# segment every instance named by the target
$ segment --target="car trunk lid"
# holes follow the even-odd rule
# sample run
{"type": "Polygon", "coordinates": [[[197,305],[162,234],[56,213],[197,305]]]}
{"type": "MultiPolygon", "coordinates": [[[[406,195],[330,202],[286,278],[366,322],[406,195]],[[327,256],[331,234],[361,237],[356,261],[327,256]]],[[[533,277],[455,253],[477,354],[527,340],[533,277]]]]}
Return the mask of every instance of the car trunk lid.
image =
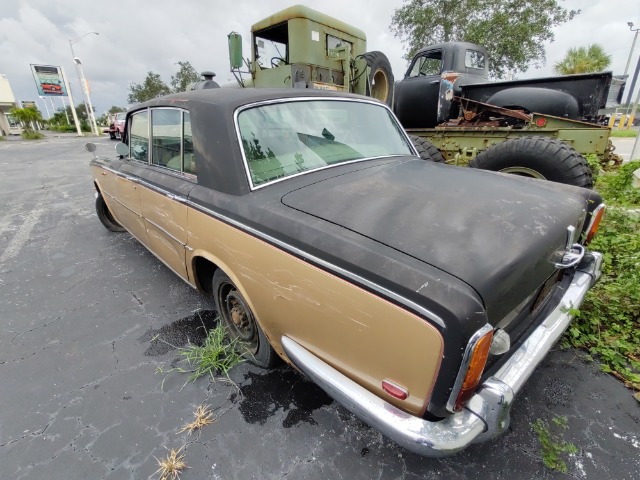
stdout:
{"type": "Polygon", "coordinates": [[[579,233],[584,218],[589,192],[578,188],[515,176],[455,167],[404,157],[394,162],[337,175],[287,193],[281,199],[285,205],[356,232],[455,276],[472,286],[482,298],[491,322],[496,325],[520,307],[530,303],[531,297],[557,271],[554,263],[565,249],[567,240],[567,227],[574,226],[579,233]]]}

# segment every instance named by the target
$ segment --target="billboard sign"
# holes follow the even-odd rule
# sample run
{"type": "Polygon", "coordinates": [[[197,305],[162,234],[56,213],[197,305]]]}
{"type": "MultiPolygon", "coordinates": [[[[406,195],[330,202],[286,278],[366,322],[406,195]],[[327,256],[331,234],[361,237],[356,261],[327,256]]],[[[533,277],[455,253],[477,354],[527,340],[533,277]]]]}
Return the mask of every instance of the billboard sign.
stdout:
{"type": "Polygon", "coordinates": [[[21,102],[22,108],[33,108],[37,109],[37,106],[35,101],[26,100],[22,100],[21,102]]]}
{"type": "Polygon", "coordinates": [[[67,93],[63,76],[60,67],[56,66],[40,65],[35,65],[31,64],[31,68],[35,79],[39,95],[60,96],[67,96],[67,93]]]}

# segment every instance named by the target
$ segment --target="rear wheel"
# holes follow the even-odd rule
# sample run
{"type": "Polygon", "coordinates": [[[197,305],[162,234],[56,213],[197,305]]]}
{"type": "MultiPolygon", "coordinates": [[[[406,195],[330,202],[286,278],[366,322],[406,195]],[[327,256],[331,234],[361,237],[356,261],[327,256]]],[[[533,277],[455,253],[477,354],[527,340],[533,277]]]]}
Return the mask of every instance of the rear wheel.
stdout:
{"type": "Polygon", "coordinates": [[[98,193],[95,204],[96,210],[97,215],[100,221],[107,230],[114,232],[124,232],[125,230],[114,218],[108,208],[101,194],[98,193]]]}
{"type": "Polygon", "coordinates": [[[370,71],[366,92],[365,94],[385,103],[389,106],[392,106],[394,78],[389,60],[384,53],[378,51],[374,51],[363,54],[370,71]]]}
{"type": "Polygon", "coordinates": [[[254,315],[245,299],[234,283],[223,271],[217,270],[213,276],[212,289],[217,310],[229,333],[230,339],[237,339],[242,345],[248,359],[259,366],[266,368],[274,367],[279,362],[279,358],[267,340],[266,336],[257,322],[254,315]]]}
{"type": "Polygon", "coordinates": [[[522,137],[502,142],[486,150],[475,157],[470,163],[471,167],[514,174],[587,188],[593,188],[593,180],[590,168],[585,158],[576,151],[563,142],[543,137],[522,137]]]}
{"type": "Polygon", "coordinates": [[[418,136],[410,135],[409,137],[413,144],[421,159],[435,162],[444,163],[445,159],[441,153],[431,142],[424,138],[418,136]]]}

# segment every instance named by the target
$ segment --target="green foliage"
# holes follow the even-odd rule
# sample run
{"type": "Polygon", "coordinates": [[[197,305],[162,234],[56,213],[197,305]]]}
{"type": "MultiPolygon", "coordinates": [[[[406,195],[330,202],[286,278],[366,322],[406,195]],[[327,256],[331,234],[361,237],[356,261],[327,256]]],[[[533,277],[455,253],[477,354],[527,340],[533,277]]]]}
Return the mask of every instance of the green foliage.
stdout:
{"type": "Polygon", "coordinates": [[[554,40],[553,28],[571,20],[579,11],[562,8],[559,0],[463,0],[455,2],[448,0],[405,0],[405,4],[394,11],[391,24],[391,29],[395,36],[402,39],[408,46],[405,57],[409,61],[417,51],[427,45],[451,41],[465,41],[479,44],[487,48],[490,58],[490,71],[492,76],[503,79],[508,73],[526,70],[532,62],[537,68],[545,62],[544,42],[554,40]]]}
{"type": "Polygon", "coordinates": [[[26,140],[35,140],[44,138],[44,135],[39,132],[31,130],[26,130],[26,129],[21,133],[21,137],[26,140]]]}
{"type": "Polygon", "coordinates": [[[634,138],[638,135],[638,131],[629,129],[630,130],[621,130],[613,129],[610,133],[610,137],[625,138],[634,138]]]}
{"type": "Polygon", "coordinates": [[[556,63],[554,67],[555,72],[562,75],[599,72],[605,70],[611,64],[611,56],[605,52],[603,48],[597,44],[592,44],[587,47],[583,46],[569,49],[566,55],[561,61],[556,63]]]}
{"type": "Polygon", "coordinates": [[[603,170],[603,166],[601,160],[597,154],[589,154],[584,156],[585,157],[590,168],[592,173],[593,179],[597,180],[603,170]]]}
{"type": "Polygon", "coordinates": [[[619,378],[630,388],[640,389],[640,210],[640,189],[631,188],[631,173],[640,167],[640,160],[622,166],[618,171],[602,173],[595,186],[609,206],[598,233],[589,247],[604,254],[603,274],[600,280],[588,294],[577,317],[565,336],[565,342],[585,350],[601,362],[603,370],[619,378]]]}
{"type": "MultiPolygon", "coordinates": [[[[33,132],[33,128],[32,123],[42,122],[44,121],[42,117],[41,113],[38,109],[34,107],[17,108],[13,107],[9,112],[13,117],[21,123],[24,130],[24,133],[28,134],[33,132]]],[[[22,138],[26,138],[24,134],[22,138]]]]}
{"type": "Polygon", "coordinates": [[[179,61],[177,63],[180,67],[177,73],[171,77],[171,85],[173,92],[177,93],[186,91],[189,84],[196,82],[200,80],[200,76],[193,66],[187,61],[179,61]]]}
{"type": "Polygon", "coordinates": [[[562,432],[568,428],[568,425],[566,417],[555,416],[552,420],[552,427],[557,433],[551,432],[548,424],[544,420],[538,419],[531,425],[538,438],[541,445],[541,453],[544,464],[549,468],[563,473],[567,473],[567,466],[563,457],[566,454],[576,454],[578,450],[575,445],[562,439],[562,432]]]}
{"type": "Polygon", "coordinates": [[[177,371],[183,373],[190,373],[189,380],[192,381],[204,375],[210,375],[212,379],[218,375],[223,375],[228,378],[229,372],[233,367],[245,361],[241,353],[241,344],[238,339],[229,340],[227,334],[227,330],[224,324],[218,319],[215,327],[209,330],[203,345],[198,345],[190,344],[188,347],[180,349],[180,355],[184,361],[188,363],[188,368],[179,367],[175,367],[167,371],[159,369],[160,373],[168,373],[173,371],[177,371]]]}
{"type": "Polygon", "coordinates": [[[633,172],[640,168],[640,159],[627,163],[619,167],[618,170],[602,177],[596,187],[598,191],[609,205],[615,205],[623,207],[640,208],[640,189],[632,187],[633,176],[633,172]]]}
{"type": "Polygon", "coordinates": [[[149,71],[142,84],[137,84],[133,82],[130,83],[130,93],[128,96],[128,101],[130,104],[143,102],[164,95],[171,93],[171,90],[161,78],[159,74],[149,71]]]}

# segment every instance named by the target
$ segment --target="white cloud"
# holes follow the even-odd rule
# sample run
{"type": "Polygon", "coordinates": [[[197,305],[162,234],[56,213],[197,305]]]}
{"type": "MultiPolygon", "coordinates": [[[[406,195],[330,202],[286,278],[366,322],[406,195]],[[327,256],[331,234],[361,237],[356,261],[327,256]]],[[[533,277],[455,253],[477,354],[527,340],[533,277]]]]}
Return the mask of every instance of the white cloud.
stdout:
{"type": "MultiPolygon", "coordinates": [[[[77,101],[81,100],[79,84],[71,56],[68,40],[92,31],[98,31],[100,36],[88,35],[74,43],[75,54],[82,59],[85,74],[91,85],[92,102],[99,114],[113,105],[125,106],[130,82],[142,82],[148,71],[158,72],[168,84],[178,61],[190,61],[197,70],[214,70],[220,84],[232,80],[228,59],[227,34],[235,30],[245,38],[245,56],[247,55],[250,26],[261,19],[293,4],[296,0],[238,0],[232,1],[161,0],[149,1],[135,0],[112,3],[68,0],[53,7],[51,0],[21,0],[4,3],[0,14],[0,72],[7,75],[18,100],[32,100],[38,97],[29,66],[33,63],[60,65],[65,69],[77,101]]],[[[555,41],[547,46],[547,63],[545,67],[518,75],[522,78],[552,74],[553,64],[561,59],[570,47],[599,42],[612,57],[612,70],[619,75],[624,69],[633,37],[626,24],[630,20],[640,26],[640,5],[637,0],[568,0],[562,3],[568,8],[579,8],[583,12],[572,21],[555,30],[555,41]]],[[[406,70],[402,43],[391,34],[389,26],[394,9],[402,5],[402,0],[375,2],[364,0],[326,0],[322,2],[307,2],[310,6],[359,28],[367,34],[369,50],[384,51],[390,59],[396,79],[400,79],[406,70]]],[[[640,41],[630,68],[632,74],[640,51],[640,41]]]]}

